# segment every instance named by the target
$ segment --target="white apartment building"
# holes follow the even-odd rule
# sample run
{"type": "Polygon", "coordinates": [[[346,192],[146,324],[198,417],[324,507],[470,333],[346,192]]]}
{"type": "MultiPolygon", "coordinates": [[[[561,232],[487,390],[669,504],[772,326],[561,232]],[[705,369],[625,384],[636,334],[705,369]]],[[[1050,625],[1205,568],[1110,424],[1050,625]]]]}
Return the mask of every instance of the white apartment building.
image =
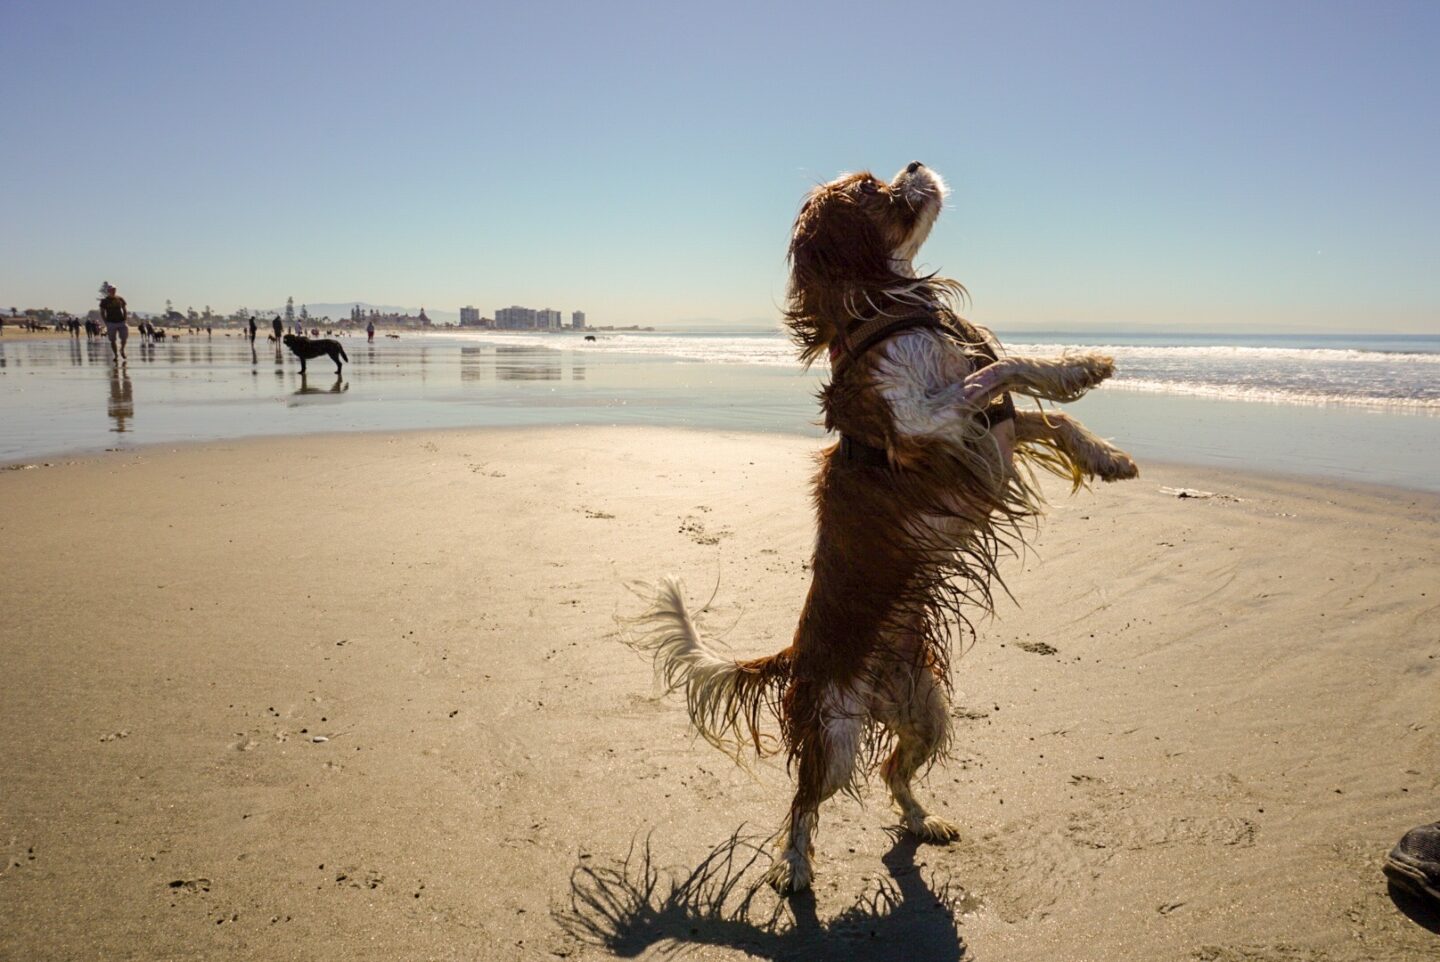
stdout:
{"type": "Polygon", "coordinates": [[[572,329],[584,329],[586,325],[586,316],[584,311],[572,311],[572,329]]]}
{"type": "Polygon", "coordinates": [[[512,330],[533,329],[537,327],[537,312],[533,309],[523,307],[516,305],[510,307],[497,309],[495,314],[496,328],[512,330]]]}

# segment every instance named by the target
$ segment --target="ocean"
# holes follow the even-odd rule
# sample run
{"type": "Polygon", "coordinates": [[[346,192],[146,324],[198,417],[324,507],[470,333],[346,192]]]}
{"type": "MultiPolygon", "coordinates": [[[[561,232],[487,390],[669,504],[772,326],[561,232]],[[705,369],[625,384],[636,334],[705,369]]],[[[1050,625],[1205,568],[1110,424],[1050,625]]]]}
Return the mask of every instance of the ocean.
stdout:
{"type": "MultiPolygon", "coordinates": [[[[654,424],[702,429],[821,434],[814,399],[825,365],[802,372],[785,337],[778,332],[595,332],[591,343],[576,333],[454,333],[344,340],[352,361],[338,380],[327,360],[313,362],[303,381],[293,356],[219,332],[150,345],[131,339],[129,363],[116,369],[104,341],[0,339],[0,462],[18,463],[65,454],[146,444],[277,434],[445,427],[563,424],[654,424]]],[[[1083,348],[1101,350],[1116,357],[1117,376],[1069,410],[1140,458],[1440,490],[1440,335],[1310,335],[1006,333],[999,334],[1010,353],[1055,354],[1083,348]]]]}

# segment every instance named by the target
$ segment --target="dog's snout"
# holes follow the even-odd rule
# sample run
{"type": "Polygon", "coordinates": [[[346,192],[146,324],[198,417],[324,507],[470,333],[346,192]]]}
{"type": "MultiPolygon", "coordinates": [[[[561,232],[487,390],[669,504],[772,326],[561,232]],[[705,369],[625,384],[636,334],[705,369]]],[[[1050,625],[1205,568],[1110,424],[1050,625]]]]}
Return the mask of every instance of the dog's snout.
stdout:
{"type": "Polygon", "coordinates": [[[906,174],[912,174],[925,165],[918,161],[913,161],[906,166],[906,174]]]}

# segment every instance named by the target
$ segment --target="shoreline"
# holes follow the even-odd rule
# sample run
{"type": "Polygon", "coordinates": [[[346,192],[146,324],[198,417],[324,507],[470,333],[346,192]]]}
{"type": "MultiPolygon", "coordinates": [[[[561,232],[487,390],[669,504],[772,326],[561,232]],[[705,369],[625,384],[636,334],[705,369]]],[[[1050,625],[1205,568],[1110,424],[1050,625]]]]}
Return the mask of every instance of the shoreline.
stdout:
{"type": "MultiPolygon", "coordinates": [[[[289,354],[226,337],[137,346],[128,365],[110,363],[105,344],[21,342],[0,350],[0,398],[26,415],[0,426],[0,464],[28,463],[135,445],[238,437],[469,427],[642,424],[819,436],[813,397],[822,376],[768,364],[726,363],[725,348],[708,363],[658,354],[582,350],[578,338],[544,339],[427,335],[375,343],[345,338],[350,362],[341,378],[315,372],[305,381],[289,354]]],[[[1440,419],[1409,410],[1383,410],[1361,405],[1310,406],[1124,390],[1120,382],[1089,394],[1068,408],[1100,436],[1112,436],[1141,460],[1236,467],[1282,474],[1390,484],[1413,490],[1440,490],[1440,419]]]]}
{"type": "Polygon", "coordinates": [[[1130,959],[1422,959],[1435,938],[1390,901],[1379,864],[1404,829],[1436,817],[1440,647],[1433,634],[1440,497],[1142,463],[1141,479],[1074,495],[1050,484],[1051,508],[1024,554],[1000,562],[1011,593],[955,663],[952,757],[920,783],[924,796],[963,829],[949,847],[898,844],[880,781],[822,807],[815,900],[784,906],[762,891],[749,923],[707,914],[707,903],[645,904],[640,866],[653,866],[663,892],[731,838],[767,836],[785,810],[792,781],[774,759],[745,772],[690,734],[681,702],[655,696],[649,665],[621,644],[614,619],[643,608],[623,583],[677,572],[697,607],[720,585],[701,628],[743,656],[784,647],[804,596],[813,530],[808,485],[817,439],[737,432],[631,427],[451,430],[270,438],[131,450],[0,476],[0,532],[10,546],[0,627],[3,768],[0,956],[23,958],[606,958],[661,945],[705,944],[711,958],[846,956],[859,943],[1007,960],[1130,959]],[[1160,485],[1203,488],[1228,497],[1192,501],[1160,493],[1160,485]],[[598,915],[588,895],[640,898],[598,915]]]}
{"type": "MultiPolygon", "coordinates": [[[[127,443],[122,447],[76,449],[42,457],[15,459],[0,458],[0,473],[87,464],[116,456],[172,453],[244,445],[264,445],[287,439],[327,441],[416,437],[432,434],[528,434],[538,432],[571,431],[674,432],[685,435],[716,435],[733,438],[779,439],[813,444],[817,451],[838,439],[833,435],[808,434],[792,430],[761,431],[736,428],[615,422],[607,424],[522,424],[446,427],[365,428],[353,430],[322,430],[290,434],[256,434],[204,439],[127,443]]],[[[1283,487],[1332,489],[1339,493],[1376,498],[1409,497],[1434,500],[1440,510],[1440,490],[1410,487],[1403,484],[1298,473],[1254,467],[1226,467],[1208,463],[1156,458],[1141,459],[1140,483],[1146,483],[1149,469],[1171,476],[1200,476],[1213,486],[1225,487],[1225,480],[1239,477],[1283,487]]],[[[1090,489],[1103,487],[1102,481],[1089,484],[1090,489]]]]}

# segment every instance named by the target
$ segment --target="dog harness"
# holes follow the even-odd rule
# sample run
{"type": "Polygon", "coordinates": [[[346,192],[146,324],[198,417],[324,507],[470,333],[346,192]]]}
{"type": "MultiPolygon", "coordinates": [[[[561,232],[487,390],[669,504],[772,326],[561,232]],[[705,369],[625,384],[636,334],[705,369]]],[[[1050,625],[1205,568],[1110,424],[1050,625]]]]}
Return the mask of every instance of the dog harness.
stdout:
{"type": "MultiPolygon", "coordinates": [[[[963,345],[975,348],[993,364],[999,358],[989,342],[982,338],[966,338],[963,332],[934,314],[925,313],[899,316],[880,315],[855,322],[830,344],[831,372],[836,375],[873,347],[901,332],[914,329],[928,329],[935,330],[963,345]]],[[[841,432],[839,455],[848,462],[871,467],[890,467],[889,457],[884,448],[868,444],[841,432]]],[[[1006,392],[974,416],[989,428],[1015,417],[1014,402],[1006,392]]]]}

